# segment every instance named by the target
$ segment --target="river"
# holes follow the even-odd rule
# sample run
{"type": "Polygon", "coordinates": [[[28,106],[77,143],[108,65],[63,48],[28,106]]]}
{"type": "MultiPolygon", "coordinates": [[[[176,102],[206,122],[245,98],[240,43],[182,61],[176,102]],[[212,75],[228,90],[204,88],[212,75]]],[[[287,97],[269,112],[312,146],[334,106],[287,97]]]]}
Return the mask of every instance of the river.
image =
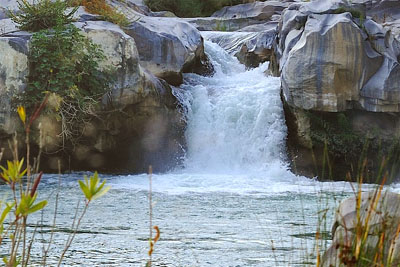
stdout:
{"type": "MultiPolygon", "coordinates": [[[[329,244],[329,234],[334,208],[341,199],[352,194],[351,186],[344,182],[324,182],[297,176],[289,171],[285,151],[286,128],[279,94],[280,86],[279,78],[270,77],[265,74],[267,63],[248,71],[238,61],[215,44],[205,41],[206,51],[216,70],[214,77],[204,77],[194,74],[186,74],[183,86],[174,89],[187,123],[186,137],[187,145],[183,166],[171,172],[152,175],[153,199],[153,224],[159,226],[162,237],[155,246],[152,266],[299,266],[312,265],[315,261],[315,234],[319,225],[325,239],[321,243],[329,244]],[[321,223],[319,218],[327,208],[327,221],[321,223]]],[[[105,196],[93,202],[65,259],[65,266],[145,266],[147,260],[149,208],[148,197],[149,175],[144,174],[119,176],[101,175],[113,187],[105,196]]],[[[43,246],[49,239],[53,217],[55,192],[60,192],[54,241],[47,260],[49,265],[54,265],[65,243],[78,201],[83,199],[77,181],[82,178],[82,172],[68,175],[46,175],[39,189],[43,196],[51,200],[42,217],[39,213],[29,219],[31,231],[37,226],[36,242],[32,252],[33,264],[39,264],[43,246]]],[[[0,191],[6,190],[5,186],[0,186],[0,191]]]]}

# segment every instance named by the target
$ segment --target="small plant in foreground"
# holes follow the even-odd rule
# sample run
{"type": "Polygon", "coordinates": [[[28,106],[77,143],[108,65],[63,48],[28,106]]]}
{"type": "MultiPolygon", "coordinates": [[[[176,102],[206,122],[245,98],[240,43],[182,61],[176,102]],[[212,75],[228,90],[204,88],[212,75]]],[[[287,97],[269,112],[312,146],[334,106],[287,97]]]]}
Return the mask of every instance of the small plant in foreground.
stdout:
{"type": "MultiPolygon", "coordinates": [[[[319,231],[317,231],[316,242],[317,266],[348,266],[352,267],[371,266],[398,266],[400,260],[398,252],[395,248],[400,235],[400,221],[398,216],[400,209],[396,205],[399,199],[398,195],[388,192],[384,192],[384,186],[389,175],[386,167],[391,157],[382,159],[381,167],[377,175],[377,182],[380,181],[376,188],[369,192],[363,192],[363,183],[367,168],[368,161],[365,158],[360,164],[357,179],[357,188],[351,184],[354,193],[354,197],[342,203],[336,213],[335,223],[332,230],[334,237],[331,246],[321,258],[318,241],[318,235],[319,231]]],[[[348,178],[350,181],[350,173],[348,178]]]]}
{"type": "Polygon", "coordinates": [[[152,166],[149,166],[149,252],[148,250],[149,259],[147,263],[146,262],[146,267],[151,267],[152,263],[152,255],[154,251],[154,247],[160,237],[160,231],[158,226],[154,226],[152,225],[153,213],[152,190],[152,166]],[[153,240],[153,228],[156,232],[156,235],[153,240]]]}
{"type": "MultiPolygon", "coordinates": [[[[30,215],[38,212],[44,209],[48,203],[47,199],[39,200],[39,193],[38,189],[43,173],[34,173],[39,166],[32,166],[29,162],[29,142],[30,126],[39,115],[47,101],[47,97],[35,111],[33,115],[27,120],[24,106],[18,107],[18,113],[20,118],[24,125],[27,145],[27,158],[26,165],[23,158],[19,161],[18,156],[17,144],[15,140],[14,161],[8,161],[6,167],[0,166],[1,171],[0,177],[3,182],[9,186],[10,192],[9,200],[0,200],[0,246],[8,246],[8,255],[3,257],[3,262],[8,267],[23,266],[29,266],[31,253],[31,249],[35,244],[36,227],[30,238],[28,235],[28,219],[30,215]]],[[[104,195],[111,187],[105,187],[105,179],[101,184],[97,172],[92,177],[85,177],[85,182],[79,181],[79,183],[86,199],[86,204],[84,210],[76,222],[76,215],[72,225],[72,231],[68,238],[63,251],[59,259],[58,266],[60,266],[65,254],[71,245],[83,218],[91,201],[104,195]]],[[[47,254],[52,242],[54,231],[52,231],[48,246],[44,251],[43,265],[45,267],[47,254]]],[[[2,157],[3,149],[0,155],[0,161],[2,157]]],[[[35,165],[40,161],[36,159],[35,165]]],[[[53,226],[55,229],[55,220],[53,226]]]]}

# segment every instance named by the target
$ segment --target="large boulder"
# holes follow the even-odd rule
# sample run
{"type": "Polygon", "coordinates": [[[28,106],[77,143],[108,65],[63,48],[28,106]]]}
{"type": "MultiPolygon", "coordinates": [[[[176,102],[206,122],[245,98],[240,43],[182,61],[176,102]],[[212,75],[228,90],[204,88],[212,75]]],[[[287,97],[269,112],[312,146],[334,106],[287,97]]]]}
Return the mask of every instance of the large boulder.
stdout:
{"type": "Polygon", "coordinates": [[[275,47],[275,52],[279,66],[275,70],[276,74],[282,74],[282,85],[285,99],[291,106],[307,110],[335,112],[350,109],[358,105],[368,111],[379,112],[399,112],[400,91],[398,82],[399,72],[399,46],[397,21],[386,22],[382,25],[364,16],[370,14],[375,7],[389,6],[400,13],[400,2],[381,1],[377,3],[365,0],[350,2],[343,0],[318,0],[313,2],[292,4],[283,14],[278,38],[279,42],[275,47]]]}
{"type": "Polygon", "coordinates": [[[330,267],[349,266],[348,263],[352,263],[356,266],[371,266],[375,261],[376,265],[387,266],[399,266],[400,262],[400,237],[399,233],[400,217],[400,195],[396,193],[386,192],[378,193],[378,191],[362,193],[360,197],[353,197],[342,201],[335,215],[334,224],[332,231],[333,241],[328,250],[323,254],[321,266],[330,267]],[[358,244],[361,249],[358,255],[356,251],[358,244]],[[360,207],[357,207],[359,201],[360,207]]]}
{"type": "Polygon", "coordinates": [[[27,56],[28,50],[28,41],[32,35],[28,33],[19,32],[17,33],[8,35],[0,36],[0,115],[0,132],[7,134],[12,134],[15,130],[15,124],[12,115],[11,100],[15,94],[23,92],[26,86],[26,77],[28,74],[28,60],[27,56]]]}
{"type": "MultiPolygon", "coordinates": [[[[393,152],[396,156],[399,148],[394,145],[399,141],[400,103],[400,69],[399,64],[400,54],[399,21],[392,17],[379,20],[377,16],[371,18],[376,7],[390,6],[392,14],[397,14],[400,7],[400,1],[383,1],[361,0],[354,1],[338,0],[315,0],[317,1],[293,3],[282,13],[270,66],[275,75],[281,75],[282,93],[288,130],[288,149],[294,172],[312,177],[317,176],[332,179],[346,179],[347,172],[357,165],[364,150],[369,160],[368,168],[371,180],[379,169],[380,161],[379,155],[393,152]],[[330,157],[329,168],[326,164],[326,151],[330,157]],[[322,170],[328,169],[328,173],[322,174],[322,170]]],[[[388,165],[396,167],[395,163],[388,165]]]]}
{"type": "Polygon", "coordinates": [[[182,83],[183,79],[182,72],[196,72],[197,67],[201,68],[205,63],[207,59],[204,53],[203,39],[197,29],[188,23],[176,18],[169,18],[141,16],[140,18],[132,22],[125,30],[126,33],[134,38],[139,52],[140,64],[156,76],[165,80],[172,85],[178,85],[182,83]]]}
{"type": "Polygon", "coordinates": [[[342,14],[309,15],[301,37],[289,52],[285,62],[281,62],[282,70],[282,87],[286,101],[292,106],[309,110],[327,111],[331,112],[342,111],[352,107],[352,102],[359,99],[360,90],[378,69],[383,61],[382,55],[375,52],[369,43],[364,41],[363,33],[360,29],[352,20],[350,12],[342,14]]]}
{"type": "MultiPolygon", "coordinates": [[[[71,144],[62,139],[64,127],[54,114],[43,114],[35,123],[32,129],[32,146],[33,152],[39,145],[38,128],[40,124],[44,135],[44,156],[46,160],[42,161],[44,169],[57,171],[59,159],[63,168],[90,170],[117,171],[130,171],[145,172],[150,164],[154,165],[156,171],[164,170],[175,163],[181,150],[180,146],[183,126],[181,116],[176,107],[176,100],[172,93],[171,87],[164,81],[157,78],[141,66],[138,52],[134,39],[112,23],[101,21],[88,21],[75,23],[93,42],[100,45],[107,59],[102,63],[102,67],[111,66],[115,69],[115,80],[111,92],[103,97],[103,106],[94,117],[84,122],[78,122],[73,127],[81,132],[78,138],[71,144]],[[63,153],[56,152],[63,148],[63,153]]],[[[6,148],[5,159],[11,159],[11,151],[8,151],[8,140],[21,124],[17,119],[15,110],[11,105],[12,99],[15,95],[24,91],[29,70],[28,66],[29,40],[33,34],[22,32],[16,32],[0,36],[0,147],[6,148]]],[[[49,98],[50,107],[53,99],[49,98]]]]}

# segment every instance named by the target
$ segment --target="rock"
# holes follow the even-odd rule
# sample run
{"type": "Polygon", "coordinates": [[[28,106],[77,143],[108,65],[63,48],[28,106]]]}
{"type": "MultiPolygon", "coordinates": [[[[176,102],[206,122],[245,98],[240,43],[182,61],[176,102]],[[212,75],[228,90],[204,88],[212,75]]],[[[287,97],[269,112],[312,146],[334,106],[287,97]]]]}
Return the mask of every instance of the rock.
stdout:
{"type": "Polygon", "coordinates": [[[359,92],[364,85],[377,71],[383,60],[382,56],[374,51],[368,42],[365,42],[363,34],[359,28],[352,20],[350,13],[342,14],[310,15],[306,23],[301,37],[288,54],[286,61],[284,57],[281,61],[282,75],[282,86],[285,99],[290,105],[307,110],[313,110],[333,112],[342,111],[352,107],[350,102],[359,100],[359,92]]]}
{"type": "Polygon", "coordinates": [[[8,18],[7,12],[5,8],[1,7],[0,8],[0,20],[7,18],[8,18]]]}
{"type": "Polygon", "coordinates": [[[199,62],[204,62],[206,59],[204,52],[203,40],[198,30],[190,24],[179,19],[173,18],[147,17],[143,16],[138,20],[134,21],[125,29],[126,33],[134,38],[139,52],[140,60],[140,64],[145,68],[158,77],[164,79],[169,83],[173,85],[179,85],[183,81],[182,72],[186,71],[199,62]]]}
{"type": "MultiPolygon", "coordinates": [[[[73,146],[61,139],[62,126],[55,114],[43,115],[37,120],[32,128],[32,153],[34,154],[39,142],[38,129],[39,125],[45,128],[44,135],[44,152],[42,166],[44,170],[57,171],[57,161],[62,160],[64,168],[79,170],[120,171],[145,172],[150,164],[154,166],[155,171],[162,171],[176,164],[182,152],[181,148],[184,124],[180,114],[176,107],[176,100],[172,93],[171,87],[164,81],[157,78],[139,64],[139,55],[134,39],[112,23],[101,21],[88,21],[75,23],[93,42],[100,45],[106,56],[106,61],[101,65],[104,67],[112,65],[115,71],[115,81],[111,93],[104,96],[103,106],[96,116],[82,124],[74,126],[82,131],[82,135],[73,146]],[[63,152],[57,153],[61,148],[65,148],[63,152]],[[75,152],[74,145],[78,148],[75,152]]],[[[16,129],[16,125],[21,125],[11,105],[11,98],[17,93],[23,92],[26,85],[26,76],[28,72],[28,43],[32,34],[21,32],[0,36],[0,147],[8,147],[7,143],[16,129]]],[[[11,159],[11,151],[6,150],[5,159],[11,159]]]]}
{"type": "Polygon", "coordinates": [[[143,88],[143,81],[144,77],[143,72],[139,64],[139,56],[134,39],[128,35],[116,25],[109,22],[101,21],[90,21],[83,23],[75,23],[75,26],[86,32],[88,37],[95,43],[100,45],[106,56],[107,60],[102,63],[104,67],[111,66],[116,70],[115,79],[112,92],[108,97],[108,101],[111,101],[114,106],[118,106],[121,110],[128,105],[139,103],[148,93],[147,88],[143,88]],[[132,97],[134,95],[137,99],[132,97]]]}
{"type": "Polygon", "coordinates": [[[276,29],[272,27],[272,29],[261,32],[204,32],[203,35],[205,38],[215,43],[216,43],[230,53],[234,55],[238,58],[240,62],[244,64],[248,67],[257,67],[261,63],[269,61],[272,53],[272,49],[273,43],[277,34],[276,29]]]}
{"type": "Polygon", "coordinates": [[[400,19],[400,5],[399,1],[393,0],[387,0],[375,1],[377,2],[370,0],[371,1],[366,1],[364,0],[367,7],[367,15],[371,17],[376,21],[380,23],[383,23],[400,19]]]}
{"type": "Polygon", "coordinates": [[[271,30],[277,28],[279,23],[278,21],[272,20],[274,21],[265,22],[267,23],[258,24],[247,26],[236,31],[241,32],[262,32],[271,30]]]}
{"type": "Polygon", "coordinates": [[[257,2],[226,7],[214,13],[211,17],[205,18],[187,18],[185,20],[193,24],[198,29],[202,31],[236,31],[252,25],[263,24],[267,21],[278,22],[282,11],[289,6],[289,3],[278,1],[268,1],[264,2],[257,2]]]}
{"type": "MultiPolygon", "coordinates": [[[[85,8],[86,7],[80,6],[74,14],[73,17],[73,19],[79,22],[94,21],[99,21],[103,20],[101,16],[96,14],[92,14],[86,11],[85,8]]],[[[67,11],[68,13],[72,11],[73,8],[68,8],[67,11]]]]}
{"type": "Polygon", "coordinates": [[[360,223],[364,229],[358,235],[363,234],[368,230],[365,240],[360,250],[359,260],[355,263],[371,265],[377,252],[383,260],[385,266],[398,266],[400,263],[400,236],[398,235],[400,220],[400,195],[392,192],[382,192],[382,195],[376,196],[375,192],[363,192],[360,199],[361,203],[359,210],[360,216],[358,221],[357,216],[357,199],[354,197],[342,201],[336,213],[332,232],[333,236],[333,241],[329,249],[323,254],[321,266],[348,266],[342,262],[345,260],[357,260],[354,253],[357,241],[356,237],[358,229],[361,229],[360,223]],[[383,236],[384,237],[382,245],[378,245],[383,236]],[[381,246],[383,252],[378,252],[381,246]]]}
{"type": "Polygon", "coordinates": [[[256,20],[265,22],[266,20],[270,20],[272,16],[276,14],[280,14],[288,5],[287,3],[283,3],[280,1],[272,1],[260,2],[256,1],[256,2],[246,4],[242,4],[233,6],[227,6],[216,12],[210,17],[214,17],[228,19],[239,19],[256,20]]]}
{"type": "Polygon", "coordinates": [[[28,50],[28,42],[31,36],[29,33],[20,32],[18,33],[0,36],[0,115],[0,131],[7,134],[11,134],[16,130],[15,126],[16,124],[12,115],[11,100],[15,94],[23,92],[26,86],[26,77],[28,74],[28,60],[27,56],[28,50]]]}
{"type": "Polygon", "coordinates": [[[14,32],[19,30],[16,24],[10,19],[0,19],[0,36],[5,34],[8,33],[14,32]]]}
{"type": "Polygon", "coordinates": [[[108,3],[112,6],[118,11],[124,14],[126,18],[130,21],[133,21],[138,19],[143,15],[147,16],[151,16],[152,12],[151,11],[142,1],[138,0],[129,0],[125,1],[113,0],[107,0],[108,3]]]}

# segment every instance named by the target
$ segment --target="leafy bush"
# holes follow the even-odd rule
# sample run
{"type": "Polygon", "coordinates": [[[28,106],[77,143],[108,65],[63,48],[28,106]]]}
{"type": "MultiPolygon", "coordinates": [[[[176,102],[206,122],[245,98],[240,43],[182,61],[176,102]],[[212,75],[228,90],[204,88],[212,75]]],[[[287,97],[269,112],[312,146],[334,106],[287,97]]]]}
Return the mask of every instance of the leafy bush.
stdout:
{"type": "Polygon", "coordinates": [[[79,29],[72,25],[59,26],[52,30],[44,30],[34,34],[30,45],[28,85],[22,97],[22,102],[28,109],[32,109],[36,104],[41,102],[45,95],[51,93],[56,103],[54,106],[58,113],[58,119],[62,120],[63,130],[63,137],[71,137],[78,132],[72,129],[77,126],[77,121],[94,112],[99,101],[109,87],[111,81],[111,77],[106,70],[101,69],[99,63],[103,61],[105,57],[100,47],[92,43],[88,38],[81,34],[79,29]]]}
{"type": "Polygon", "coordinates": [[[76,12],[77,8],[72,9],[69,13],[65,12],[69,5],[64,1],[60,0],[51,1],[53,0],[40,0],[34,4],[30,4],[25,0],[17,0],[20,11],[16,14],[9,12],[11,19],[18,25],[21,30],[30,31],[37,31],[54,27],[58,25],[63,25],[72,22],[72,15],[76,12]]]}
{"type": "Polygon", "coordinates": [[[209,16],[218,10],[225,6],[234,5],[240,4],[248,1],[238,0],[145,0],[146,5],[150,7],[153,11],[170,11],[174,13],[180,17],[190,17],[209,16]]]}

